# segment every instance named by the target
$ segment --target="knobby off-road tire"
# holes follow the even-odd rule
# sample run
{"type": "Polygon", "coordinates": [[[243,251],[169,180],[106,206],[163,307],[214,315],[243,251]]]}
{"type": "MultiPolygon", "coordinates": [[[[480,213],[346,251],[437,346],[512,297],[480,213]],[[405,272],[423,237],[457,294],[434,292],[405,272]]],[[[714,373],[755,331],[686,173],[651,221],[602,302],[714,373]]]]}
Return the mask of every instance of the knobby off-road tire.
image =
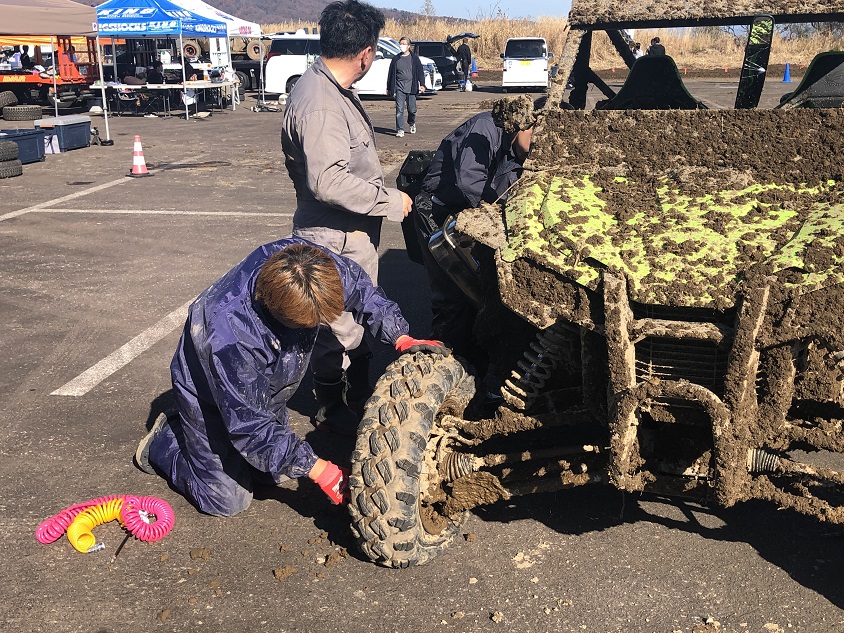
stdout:
{"type": "Polygon", "coordinates": [[[22,163],[18,160],[11,160],[0,162],[0,179],[10,178],[22,175],[23,170],[22,163]]]}
{"type": "Polygon", "coordinates": [[[7,106],[18,104],[18,100],[15,94],[11,91],[4,91],[0,93],[0,110],[7,106]]]}
{"type": "Polygon", "coordinates": [[[13,106],[7,106],[3,108],[2,113],[3,119],[7,121],[23,121],[36,120],[42,118],[42,108],[38,105],[15,105],[13,106]]]}
{"type": "Polygon", "coordinates": [[[368,402],[358,432],[350,479],[352,529],[363,552],[376,563],[391,567],[402,568],[427,562],[443,551],[458,533],[467,513],[454,517],[439,517],[438,528],[432,531],[427,527],[432,522],[424,520],[423,513],[431,511],[423,503],[427,478],[424,458],[437,412],[450,395],[473,387],[474,379],[457,359],[421,353],[403,355],[389,366],[376,385],[373,395],[368,402]]]}
{"type": "Polygon", "coordinates": [[[16,160],[19,156],[19,148],[16,142],[10,141],[4,141],[0,140],[0,162],[16,160]]]}

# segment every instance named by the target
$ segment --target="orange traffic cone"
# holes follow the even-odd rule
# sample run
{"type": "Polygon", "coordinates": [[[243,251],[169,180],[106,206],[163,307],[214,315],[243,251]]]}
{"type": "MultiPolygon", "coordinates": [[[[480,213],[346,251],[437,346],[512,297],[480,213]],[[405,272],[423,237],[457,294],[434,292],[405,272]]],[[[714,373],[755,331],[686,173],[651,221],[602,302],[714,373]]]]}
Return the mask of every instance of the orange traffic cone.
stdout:
{"type": "Polygon", "coordinates": [[[150,176],[152,174],[148,172],[145,162],[140,136],[135,134],[134,140],[133,163],[129,176],[136,177],[150,176]]]}

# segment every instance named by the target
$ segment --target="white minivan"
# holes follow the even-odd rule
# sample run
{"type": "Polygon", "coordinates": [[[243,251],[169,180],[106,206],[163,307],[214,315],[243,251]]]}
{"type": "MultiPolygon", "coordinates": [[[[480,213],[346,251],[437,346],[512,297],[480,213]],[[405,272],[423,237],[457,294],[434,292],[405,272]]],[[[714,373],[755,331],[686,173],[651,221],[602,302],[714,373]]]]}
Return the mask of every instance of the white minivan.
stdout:
{"type": "Polygon", "coordinates": [[[504,53],[500,55],[503,60],[502,87],[505,92],[510,88],[518,87],[547,89],[549,80],[549,61],[553,54],[548,52],[545,38],[536,37],[520,37],[507,39],[504,53]]]}
{"type": "MultiPolygon", "coordinates": [[[[320,36],[316,33],[309,33],[302,29],[295,32],[280,33],[269,36],[271,40],[265,70],[265,90],[270,93],[289,94],[295,84],[301,76],[320,54],[320,36]]],[[[360,81],[353,85],[360,95],[387,95],[387,77],[391,58],[399,52],[389,39],[381,38],[378,43],[377,56],[369,72],[360,81]]],[[[420,58],[425,69],[426,91],[433,93],[442,88],[442,79],[431,59],[420,58]]]]}

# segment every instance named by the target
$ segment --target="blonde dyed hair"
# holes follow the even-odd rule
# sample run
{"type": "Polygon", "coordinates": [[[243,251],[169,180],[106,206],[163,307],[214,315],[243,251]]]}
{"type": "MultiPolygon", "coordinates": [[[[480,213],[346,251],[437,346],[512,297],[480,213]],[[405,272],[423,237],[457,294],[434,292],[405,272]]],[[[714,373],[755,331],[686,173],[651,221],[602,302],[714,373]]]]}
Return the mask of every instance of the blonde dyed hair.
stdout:
{"type": "Polygon", "coordinates": [[[316,247],[303,244],[296,244],[287,247],[272,255],[263,265],[256,280],[255,298],[272,311],[299,327],[312,328],[320,324],[328,324],[337,319],[344,310],[344,293],[339,273],[331,257],[316,247]]]}

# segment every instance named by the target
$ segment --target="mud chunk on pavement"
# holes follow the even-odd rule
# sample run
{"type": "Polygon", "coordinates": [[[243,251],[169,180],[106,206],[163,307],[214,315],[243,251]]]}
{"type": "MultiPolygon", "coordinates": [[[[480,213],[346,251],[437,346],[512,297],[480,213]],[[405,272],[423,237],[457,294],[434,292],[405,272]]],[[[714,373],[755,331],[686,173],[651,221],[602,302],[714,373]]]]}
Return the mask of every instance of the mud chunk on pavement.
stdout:
{"type": "Polygon", "coordinates": [[[474,542],[476,539],[476,535],[473,533],[466,533],[463,535],[466,542],[474,542]]]}
{"type": "Polygon", "coordinates": [[[336,550],[331,552],[326,558],[324,563],[323,563],[325,567],[329,568],[339,564],[342,560],[348,556],[348,551],[344,548],[340,548],[336,550]]]}
{"type": "Polygon", "coordinates": [[[504,615],[503,613],[499,611],[494,611],[490,616],[490,618],[493,622],[500,623],[504,621],[504,615]]]}
{"type": "Polygon", "coordinates": [[[287,552],[290,550],[290,546],[288,544],[284,543],[279,543],[279,551],[283,552],[287,552]]]}
{"type": "Polygon", "coordinates": [[[273,572],[274,577],[280,582],[291,576],[296,572],[296,568],[290,565],[286,565],[279,568],[274,569],[273,572]]]}
{"type": "Polygon", "coordinates": [[[156,619],[159,623],[163,623],[169,618],[170,614],[170,613],[169,609],[163,609],[157,614],[156,619]]]}
{"type": "Polygon", "coordinates": [[[169,560],[170,556],[168,552],[165,552],[161,554],[159,559],[160,561],[161,562],[165,562],[169,560]]]}
{"type": "Polygon", "coordinates": [[[451,614],[452,619],[462,619],[465,615],[465,613],[461,611],[456,611],[451,614]]]}
{"type": "Polygon", "coordinates": [[[206,560],[210,559],[212,554],[212,549],[203,547],[201,548],[194,548],[190,550],[190,558],[193,560],[206,560]]]}

